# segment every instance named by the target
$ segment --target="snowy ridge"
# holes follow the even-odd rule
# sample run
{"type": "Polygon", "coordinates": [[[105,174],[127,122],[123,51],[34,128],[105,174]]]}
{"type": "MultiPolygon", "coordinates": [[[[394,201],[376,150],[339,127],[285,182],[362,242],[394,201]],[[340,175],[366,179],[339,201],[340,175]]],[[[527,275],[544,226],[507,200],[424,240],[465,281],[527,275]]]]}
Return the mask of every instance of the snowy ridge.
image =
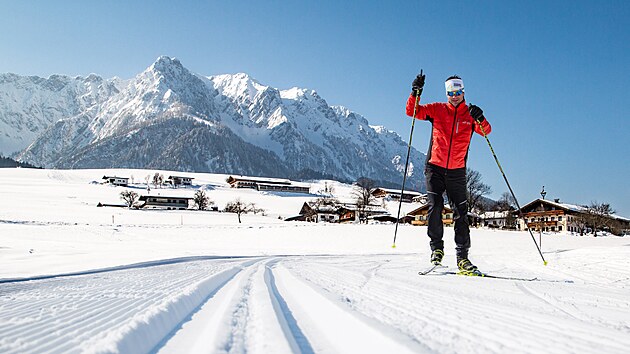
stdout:
{"type": "Polygon", "coordinates": [[[46,79],[32,76],[26,77],[13,74],[0,74],[0,132],[0,153],[10,154],[26,148],[40,134],[57,121],[83,113],[87,114],[94,113],[94,107],[105,101],[110,97],[118,93],[124,82],[117,78],[105,80],[93,73],[85,78],[77,77],[73,78],[61,75],[53,75],[46,79]]]}
{"type": "MultiPolygon", "coordinates": [[[[296,178],[317,178],[332,177],[343,180],[353,180],[367,176],[393,187],[401,182],[401,156],[406,156],[406,145],[397,134],[380,127],[372,127],[364,117],[341,106],[332,107],[314,90],[295,87],[287,90],[280,90],[264,85],[244,73],[206,77],[190,72],[178,59],[162,56],[144,71],[129,81],[114,79],[105,81],[94,75],[84,79],[88,91],[82,91],[58,104],[74,107],[59,113],[55,121],[41,122],[18,148],[28,147],[15,156],[19,159],[39,166],[59,168],[152,168],[296,178]],[[68,103],[72,100],[85,102],[81,105],[68,103]]],[[[424,164],[424,155],[412,148],[410,175],[414,175],[413,167],[424,164]]],[[[410,188],[424,190],[424,178],[410,178],[410,188]]],[[[10,113],[24,109],[18,105],[5,110],[10,113]]],[[[13,92],[15,84],[10,84],[3,91],[13,92]]],[[[20,136],[18,129],[11,127],[12,136],[20,136]]],[[[37,108],[48,107],[48,102],[36,103],[37,108]]],[[[15,81],[22,77],[9,75],[15,81]]]]}

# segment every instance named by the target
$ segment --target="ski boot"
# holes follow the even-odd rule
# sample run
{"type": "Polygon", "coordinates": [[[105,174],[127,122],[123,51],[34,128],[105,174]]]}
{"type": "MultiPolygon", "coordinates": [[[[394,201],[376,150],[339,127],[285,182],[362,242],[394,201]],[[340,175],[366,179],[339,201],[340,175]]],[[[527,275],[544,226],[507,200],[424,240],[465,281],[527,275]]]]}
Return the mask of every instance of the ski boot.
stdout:
{"type": "Polygon", "coordinates": [[[435,265],[441,265],[442,260],[444,256],[444,253],[442,249],[434,249],[431,256],[431,263],[435,265]]]}
{"type": "Polygon", "coordinates": [[[470,260],[468,258],[464,258],[458,257],[457,259],[457,263],[460,275],[475,276],[483,276],[476,266],[472,264],[470,260]]]}

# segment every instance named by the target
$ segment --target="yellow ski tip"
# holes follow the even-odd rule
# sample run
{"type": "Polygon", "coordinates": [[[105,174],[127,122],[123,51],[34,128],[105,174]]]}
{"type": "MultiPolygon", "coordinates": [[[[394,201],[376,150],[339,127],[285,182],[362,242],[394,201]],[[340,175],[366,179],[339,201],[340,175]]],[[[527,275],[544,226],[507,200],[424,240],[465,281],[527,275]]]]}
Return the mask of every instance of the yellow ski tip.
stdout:
{"type": "Polygon", "coordinates": [[[393,243],[392,248],[396,248],[396,245],[394,244],[393,243]]]}
{"type": "Polygon", "coordinates": [[[544,261],[544,265],[547,266],[548,262],[546,261],[544,261]]]}

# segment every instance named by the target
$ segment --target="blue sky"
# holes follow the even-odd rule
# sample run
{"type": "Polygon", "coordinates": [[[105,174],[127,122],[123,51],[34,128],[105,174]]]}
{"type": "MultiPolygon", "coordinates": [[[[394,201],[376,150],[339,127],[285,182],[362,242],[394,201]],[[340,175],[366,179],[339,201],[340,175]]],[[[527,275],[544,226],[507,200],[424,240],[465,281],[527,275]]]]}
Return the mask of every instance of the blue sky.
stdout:
{"type": "MultiPolygon", "coordinates": [[[[548,199],[558,198],[566,203],[587,204],[593,201],[610,203],[619,214],[630,218],[628,95],[623,90],[630,77],[630,1],[614,1],[274,1],[0,1],[0,71],[47,77],[52,74],[86,75],[92,72],[107,77],[132,78],[161,55],[176,57],[191,71],[206,75],[245,72],[263,83],[283,90],[294,86],[315,89],[330,104],[343,105],[365,116],[373,125],[383,125],[408,139],[411,120],[404,115],[404,107],[413,78],[422,68],[427,76],[423,102],[445,101],[443,80],[454,73],[465,79],[467,101],[481,106],[494,128],[490,139],[522,206],[537,197],[544,184],[548,199]]],[[[491,197],[498,198],[507,188],[484,139],[475,135],[469,156],[469,167],[479,171],[493,190],[491,197]]],[[[429,122],[416,122],[413,146],[426,153],[430,131],[429,122]]]]}

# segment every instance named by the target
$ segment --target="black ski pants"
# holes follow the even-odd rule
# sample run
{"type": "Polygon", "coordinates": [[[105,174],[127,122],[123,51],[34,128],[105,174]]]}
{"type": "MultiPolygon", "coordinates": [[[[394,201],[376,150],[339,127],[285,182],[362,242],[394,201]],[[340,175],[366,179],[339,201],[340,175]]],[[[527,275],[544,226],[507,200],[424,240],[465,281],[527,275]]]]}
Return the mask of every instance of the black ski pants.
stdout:
{"type": "Polygon", "coordinates": [[[471,244],[469,227],[467,215],[468,210],[467,201],[466,178],[466,168],[452,169],[447,169],[431,164],[426,164],[425,173],[429,205],[428,214],[428,235],[431,239],[430,244],[432,250],[444,248],[443,236],[444,230],[442,218],[442,213],[444,206],[444,200],[443,195],[446,191],[450,206],[453,211],[454,217],[454,226],[456,249],[457,257],[467,258],[469,249],[471,244]]]}

